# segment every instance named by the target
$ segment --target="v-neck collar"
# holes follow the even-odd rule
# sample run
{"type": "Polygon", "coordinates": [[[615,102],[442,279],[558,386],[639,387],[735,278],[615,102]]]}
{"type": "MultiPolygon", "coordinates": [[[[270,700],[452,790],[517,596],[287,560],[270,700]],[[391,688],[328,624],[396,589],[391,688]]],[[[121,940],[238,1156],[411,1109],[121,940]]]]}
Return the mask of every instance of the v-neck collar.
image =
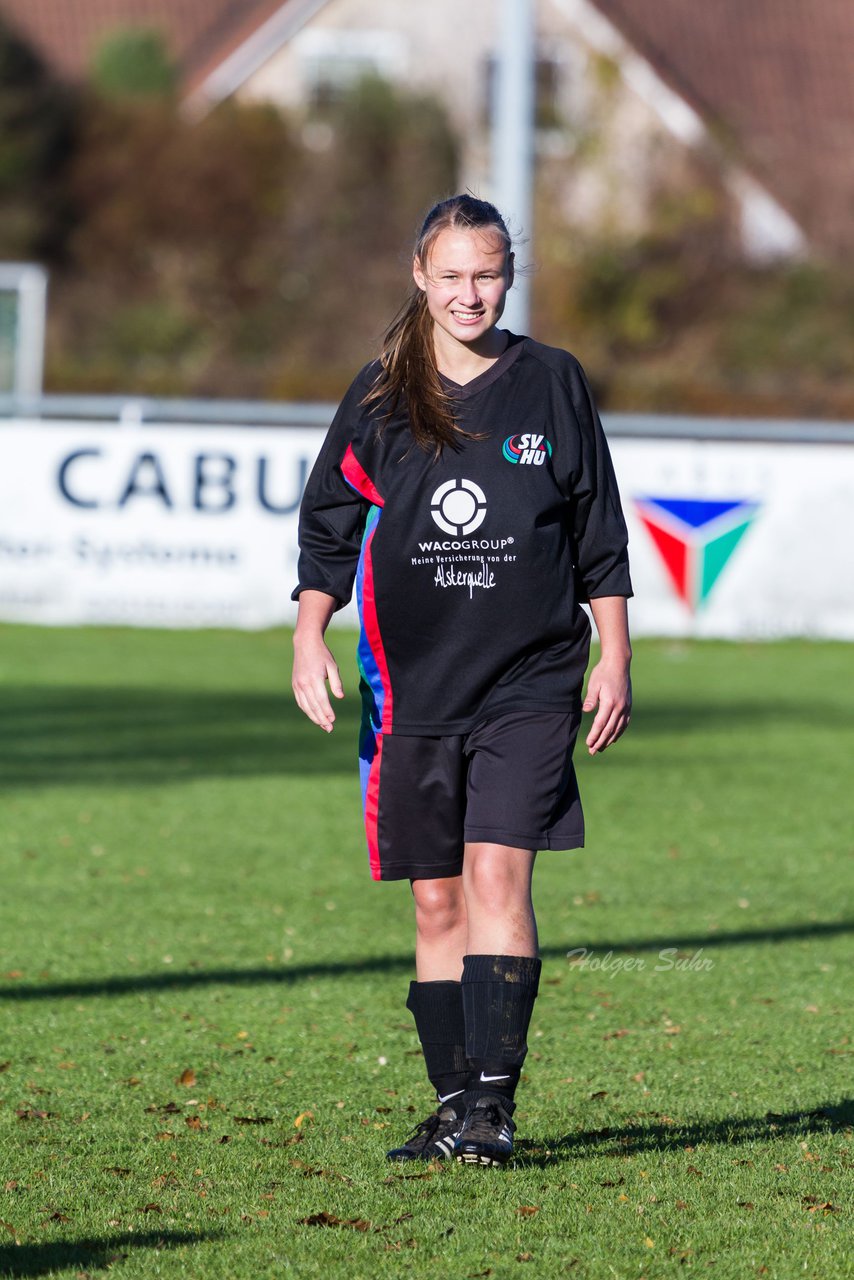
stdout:
{"type": "Polygon", "coordinates": [[[444,388],[454,399],[465,400],[489,386],[498,379],[520,354],[525,339],[508,331],[508,345],[494,363],[481,374],[464,384],[458,384],[440,372],[440,378],[444,388]]]}

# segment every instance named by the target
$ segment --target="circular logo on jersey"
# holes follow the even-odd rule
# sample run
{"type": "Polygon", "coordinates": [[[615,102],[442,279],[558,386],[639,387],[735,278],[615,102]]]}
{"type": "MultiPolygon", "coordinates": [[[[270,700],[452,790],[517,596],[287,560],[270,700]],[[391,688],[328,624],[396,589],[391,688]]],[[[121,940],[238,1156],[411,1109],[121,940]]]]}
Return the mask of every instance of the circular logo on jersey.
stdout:
{"type": "Polygon", "coordinates": [[[509,462],[516,464],[542,465],[547,457],[552,456],[552,445],[542,434],[530,433],[518,433],[507,438],[504,442],[502,448],[503,457],[509,462]]]}
{"type": "Polygon", "coordinates": [[[458,536],[469,534],[479,528],[486,516],[486,497],[478,485],[468,479],[455,479],[443,483],[434,493],[431,500],[431,513],[435,522],[443,531],[458,536]]]}

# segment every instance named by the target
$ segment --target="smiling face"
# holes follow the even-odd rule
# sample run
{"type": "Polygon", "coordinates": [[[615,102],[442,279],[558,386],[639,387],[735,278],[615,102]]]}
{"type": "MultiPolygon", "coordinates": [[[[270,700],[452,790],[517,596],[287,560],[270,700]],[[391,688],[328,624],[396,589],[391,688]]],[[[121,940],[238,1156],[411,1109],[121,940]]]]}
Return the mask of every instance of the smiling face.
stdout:
{"type": "Polygon", "coordinates": [[[481,230],[458,230],[448,228],[439,233],[428,252],[426,262],[416,258],[413,265],[413,274],[416,285],[426,294],[427,306],[434,323],[434,336],[437,344],[450,347],[460,344],[485,356],[494,354],[493,349],[500,342],[494,330],[503,312],[507,292],[513,281],[513,257],[499,233],[488,228],[481,230]]]}

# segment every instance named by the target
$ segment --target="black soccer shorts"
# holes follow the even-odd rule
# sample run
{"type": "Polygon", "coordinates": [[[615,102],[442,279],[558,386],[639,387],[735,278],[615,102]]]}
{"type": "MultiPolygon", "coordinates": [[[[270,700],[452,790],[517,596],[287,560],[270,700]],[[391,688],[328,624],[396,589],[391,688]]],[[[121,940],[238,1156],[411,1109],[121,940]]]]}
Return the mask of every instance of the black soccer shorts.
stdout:
{"type": "Polygon", "coordinates": [[[478,724],[467,734],[433,737],[380,734],[373,738],[373,755],[364,776],[365,817],[371,873],[374,880],[386,880],[447,877],[461,874],[465,842],[485,842],[532,850],[552,849],[567,850],[584,846],[584,821],[572,755],[581,720],[580,702],[571,712],[520,711],[502,714],[478,724]]]}

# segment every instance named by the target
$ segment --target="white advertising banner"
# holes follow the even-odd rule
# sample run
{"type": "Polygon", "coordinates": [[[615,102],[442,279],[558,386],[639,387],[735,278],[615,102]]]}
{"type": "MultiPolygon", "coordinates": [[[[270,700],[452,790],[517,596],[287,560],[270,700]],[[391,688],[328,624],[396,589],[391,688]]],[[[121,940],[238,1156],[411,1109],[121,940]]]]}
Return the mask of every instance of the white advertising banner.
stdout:
{"type": "Polygon", "coordinates": [[[630,556],[635,597],[630,606],[633,629],[639,635],[762,638],[801,636],[854,639],[854,445],[801,444],[622,438],[610,442],[630,535],[630,556]]]}
{"type": "MultiPolygon", "coordinates": [[[[296,610],[289,597],[296,578],[298,503],[324,433],[316,428],[108,424],[17,420],[0,425],[0,619],[51,624],[116,623],[145,626],[262,628],[292,621],[296,610]]],[[[636,635],[760,638],[790,635],[854,638],[854,446],[618,438],[610,441],[629,528],[635,599],[630,607],[636,635]]],[[[352,606],[337,618],[353,622],[352,606]]]]}
{"type": "Polygon", "coordinates": [[[52,624],[113,623],[148,626],[261,628],[285,622],[294,615],[289,596],[296,580],[297,516],[302,489],[324,433],[318,429],[32,422],[0,424],[0,618],[52,624]]]}

